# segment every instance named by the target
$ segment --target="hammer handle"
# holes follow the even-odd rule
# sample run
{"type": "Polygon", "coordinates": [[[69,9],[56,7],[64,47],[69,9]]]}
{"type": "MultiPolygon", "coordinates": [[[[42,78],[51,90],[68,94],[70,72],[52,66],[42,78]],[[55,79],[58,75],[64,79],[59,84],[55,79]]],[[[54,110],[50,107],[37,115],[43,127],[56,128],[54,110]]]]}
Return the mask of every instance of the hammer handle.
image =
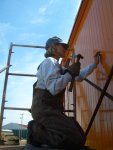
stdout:
{"type": "MultiPolygon", "coordinates": [[[[69,89],[70,92],[72,92],[73,86],[75,81],[75,77],[72,77],[69,89]]],[[[80,54],[78,54],[77,57],[77,61],[75,62],[79,62],[81,58],[82,60],[83,58],[84,57],[80,54]]],[[[74,61],[73,63],[75,63],[74,61]]]]}
{"type": "Polygon", "coordinates": [[[69,89],[69,92],[72,92],[73,87],[75,79],[75,77],[72,77],[69,89]]]}
{"type": "MultiPolygon", "coordinates": [[[[75,77],[72,77],[69,89],[69,92],[72,92],[73,86],[75,82],[75,77]]],[[[79,62],[80,58],[81,57],[77,57],[77,61],[75,62],[79,62]]]]}

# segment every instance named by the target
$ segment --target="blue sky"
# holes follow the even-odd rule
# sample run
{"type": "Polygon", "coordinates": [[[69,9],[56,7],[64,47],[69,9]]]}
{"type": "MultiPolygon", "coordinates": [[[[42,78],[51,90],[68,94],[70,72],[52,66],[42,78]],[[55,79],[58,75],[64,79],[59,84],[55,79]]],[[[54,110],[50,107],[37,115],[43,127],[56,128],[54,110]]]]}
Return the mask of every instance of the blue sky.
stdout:
{"type": "MultiPolygon", "coordinates": [[[[81,0],[1,0],[0,3],[0,69],[6,66],[9,47],[11,42],[15,44],[22,44],[33,45],[44,46],[46,41],[49,37],[56,36],[62,38],[64,42],[67,42],[71,32],[76,16],[81,0]]],[[[7,102],[5,106],[13,107],[17,107],[30,108],[32,101],[32,84],[35,82],[36,78],[30,77],[8,76],[8,83],[6,97],[7,102]]],[[[32,74],[36,74],[37,67],[44,58],[45,49],[39,49],[14,47],[11,62],[12,67],[10,68],[10,72],[32,74]]],[[[23,124],[27,124],[28,121],[32,119],[32,118],[29,112],[21,111],[9,110],[5,110],[4,115],[5,118],[3,124],[11,123],[9,122],[19,123],[21,122],[20,117],[23,112],[23,124]]],[[[5,71],[0,74],[0,104],[1,102],[5,75],[5,71]]]]}

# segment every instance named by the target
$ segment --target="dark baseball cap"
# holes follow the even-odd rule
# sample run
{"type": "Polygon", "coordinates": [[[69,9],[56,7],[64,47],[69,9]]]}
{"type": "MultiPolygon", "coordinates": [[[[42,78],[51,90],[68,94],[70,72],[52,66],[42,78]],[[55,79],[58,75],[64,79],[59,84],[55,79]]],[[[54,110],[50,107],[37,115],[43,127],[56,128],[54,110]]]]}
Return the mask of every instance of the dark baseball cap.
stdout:
{"type": "Polygon", "coordinates": [[[46,43],[46,49],[47,49],[55,45],[56,44],[62,44],[62,46],[66,49],[68,49],[69,45],[68,47],[68,44],[67,44],[62,41],[63,40],[56,36],[53,37],[48,39],[46,43]]]}

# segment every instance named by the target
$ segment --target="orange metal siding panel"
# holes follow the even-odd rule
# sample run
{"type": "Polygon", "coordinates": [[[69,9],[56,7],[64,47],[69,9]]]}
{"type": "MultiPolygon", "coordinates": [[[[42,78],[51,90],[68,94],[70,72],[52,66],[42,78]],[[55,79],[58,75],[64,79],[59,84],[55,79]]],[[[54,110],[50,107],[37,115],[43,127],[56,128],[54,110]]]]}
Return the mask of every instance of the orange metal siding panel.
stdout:
{"type": "MultiPolygon", "coordinates": [[[[102,51],[102,54],[103,53],[101,62],[98,66],[98,68],[87,78],[89,79],[103,89],[104,86],[108,75],[113,64],[113,1],[111,0],[93,0],[90,8],[86,18],[79,33],[75,42],[75,50],[76,53],[81,53],[84,57],[84,59],[80,62],[82,62],[82,66],[80,67],[83,67],[92,62],[93,62],[93,56],[96,51],[102,51]]],[[[113,148],[113,101],[112,101],[106,97],[104,97],[104,98],[99,111],[96,117],[87,139],[87,144],[94,148],[98,150],[112,150],[113,148]]],[[[77,119],[85,130],[86,130],[87,127],[94,110],[99,98],[100,94],[100,92],[98,91],[93,87],[84,81],[81,83],[77,83],[77,119]]],[[[108,88],[107,92],[113,95],[113,78],[108,88]]],[[[70,43],[73,45],[74,43],[70,43]]],[[[74,35],[74,33],[71,34],[74,35]]],[[[70,39],[71,41],[71,36],[70,39]]]]}

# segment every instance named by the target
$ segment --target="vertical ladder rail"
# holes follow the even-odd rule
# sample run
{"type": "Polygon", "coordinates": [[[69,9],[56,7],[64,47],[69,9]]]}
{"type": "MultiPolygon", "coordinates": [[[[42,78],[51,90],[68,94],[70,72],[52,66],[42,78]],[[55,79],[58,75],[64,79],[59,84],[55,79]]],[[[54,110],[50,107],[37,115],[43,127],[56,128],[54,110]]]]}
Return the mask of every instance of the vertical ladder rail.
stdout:
{"type": "MultiPolygon", "coordinates": [[[[0,122],[0,141],[1,139],[1,135],[2,127],[4,112],[5,102],[6,94],[8,79],[9,67],[7,67],[5,75],[4,85],[2,98],[1,109],[0,122]]],[[[7,66],[11,66],[10,63],[12,51],[13,44],[11,42],[8,56],[7,65],[7,66]]]]}

